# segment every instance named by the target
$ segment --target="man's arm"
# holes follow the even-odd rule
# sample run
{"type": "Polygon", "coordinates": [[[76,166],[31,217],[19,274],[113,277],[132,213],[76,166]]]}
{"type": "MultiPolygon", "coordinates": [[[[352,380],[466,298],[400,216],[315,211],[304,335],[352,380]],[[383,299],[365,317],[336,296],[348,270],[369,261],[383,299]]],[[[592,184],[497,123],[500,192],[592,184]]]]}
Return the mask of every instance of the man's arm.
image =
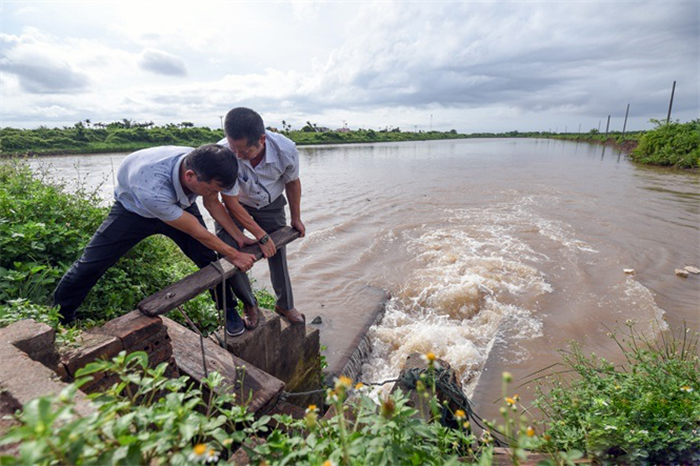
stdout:
{"type": "Polygon", "coordinates": [[[186,233],[203,244],[205,246],[219,253],[224,256],[234,265],[244,272],[248,270],[253,266],[255,259],[253,255],[242,253],[227,244],[210,232],[203,226],[199,222],[193,215],[184,211],[181,217],[172,221],[165,221],[165,223],[177,229],[186,233]]]}
{"type": "Polygon", "coordinates": [[[238,244],[241,248],[246,245],[257,244],[256,240],[251,239],[244,235],[242,231],[237,227],[224,207],[219,199],[218,194],[214,194],[210,196],[203,196],[203,202],[204,206],[211,215],[238,244]]]}
{"type": "Polygon", "coordinates": [[[289,204],[291,217],[291,226],[300,232],[300,237],[305,237],[305,227],[301,220],[300,205],[302,189],[300,179],[298,178],[285,184],[285,190],[289,204]]]}
{"type": "MultiPolygon", "coordinates": [[[[254,220],[238,201],[238,196],[232,196],[222,195],[223,202],[228,212],[236,218],[243,226],[246,229],[259,240],[268,234],[254,221],[254,220]]],[[[276,252],[276,246],[270,237],[266,243],[267,244],[259,244],[265,258],[272,257],[276,252]]],[[[229,220],[233,225],[233,222],[229,216],[229,220]]]]}

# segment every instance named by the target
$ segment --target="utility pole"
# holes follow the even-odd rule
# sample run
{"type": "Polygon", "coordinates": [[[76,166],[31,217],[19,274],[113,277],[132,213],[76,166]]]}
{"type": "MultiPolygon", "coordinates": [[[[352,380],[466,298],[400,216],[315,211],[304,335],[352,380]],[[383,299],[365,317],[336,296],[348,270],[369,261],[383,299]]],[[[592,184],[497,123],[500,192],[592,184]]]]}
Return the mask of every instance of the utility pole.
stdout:
{"type": "Polygon", "coordinates": [[[624,137],[626,131],[626,127],[629,111],[630,106],[629,102],[627,106],[626,113],[623,127],[622,136],[624,137]]]}
{"type": "Polygon", "coordinates": [[[608,115],[606,129],[605,137],[607,138],[609,130],[610,120],[610,115],[608,115]]]}
{"type": "Polygon", "coordinates": [[[667,124],[669,124],[671,115],[672,107],[674,96],[676,84],[676,81],[673,82],[673,83],[671,96],[669,106],[667,118],[667,124]]]}
{"type": "Polygon", "coordinates": [[[221,127],[222,131],[224,130],[223,117],[224,116],[219,116],[221,121],[221,127]]]}

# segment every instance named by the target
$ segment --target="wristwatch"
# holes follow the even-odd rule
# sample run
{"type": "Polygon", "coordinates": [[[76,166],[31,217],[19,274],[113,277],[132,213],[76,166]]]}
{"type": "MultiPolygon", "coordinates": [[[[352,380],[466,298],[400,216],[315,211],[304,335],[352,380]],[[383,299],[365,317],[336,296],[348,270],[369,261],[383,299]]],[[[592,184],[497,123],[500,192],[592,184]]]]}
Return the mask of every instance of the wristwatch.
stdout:
{"type": "Polygon", "coordinates": [[[268,234],[265,234],[263,237],[258,240],[258,243],[262,245],[264,245],[268,242],[270,238],[268,234]]]}

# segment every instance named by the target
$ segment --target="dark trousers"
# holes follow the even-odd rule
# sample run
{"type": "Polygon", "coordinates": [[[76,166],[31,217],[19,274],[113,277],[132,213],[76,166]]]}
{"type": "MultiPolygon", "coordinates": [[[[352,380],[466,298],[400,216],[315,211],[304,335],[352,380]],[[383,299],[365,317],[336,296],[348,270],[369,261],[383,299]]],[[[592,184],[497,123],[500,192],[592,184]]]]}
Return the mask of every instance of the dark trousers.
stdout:
{"type": "MultiPolygon", "coordinates": [[[[76,311],[89,292],[103,274],[134,246],[147,237],[156,234],[162,234],[173,240],[179,247],[198,267],[203,268],[217,259],[216,253],[189,235],[157,219],[146,218],[125,209],[120,202],[115,202],[109,214],[90,241],[79,260],[75,262],[62,278],[54,293],[54,304],[59,305],[63,323],[68,323],[74,320],[76,311]]],[[[205,225],[196,203],[185,210],[195,216],[200,224],[205,225]]],[[[234,308],[237,303],[233,293],[226,293],[226,308],[234,308]]],[[[220,284],[216,291],[210,291],[218,309],[223,309],[217,297],[221,292],[220,284]]]]}
{"type": "MultiPolygon", "coordinates": [[[[286,254],[286,246],[278,248],[275,255],[268,259],[268,263],[272,285],[276,296],[276,305],[283,309],[292,309],[294,306],[291,282],[289,276],[286,254]]],[[[269,205],[259,209],[242,205],[260,227],[270,234],[286,226],[286,219],[284,207],[287,203],[285,197],[281,195],[269,205]]],[[[249,279],[246,273],[240,272],[228,279],[237,297],[245,303],[255,302],[249,279]]],[[[226,231],[216,224],[217,236],[228,244],[237,248],[237,244],[226,231]]],[[[241,224],[234,219],[235,223],[242,229],[241,224]]]]}

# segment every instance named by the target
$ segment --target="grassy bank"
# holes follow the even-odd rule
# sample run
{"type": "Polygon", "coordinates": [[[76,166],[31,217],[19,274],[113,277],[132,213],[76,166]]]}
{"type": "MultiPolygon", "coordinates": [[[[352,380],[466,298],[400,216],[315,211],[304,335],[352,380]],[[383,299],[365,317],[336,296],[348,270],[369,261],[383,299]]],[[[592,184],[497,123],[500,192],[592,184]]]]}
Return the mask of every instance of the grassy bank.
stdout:
{"type": "MultiPolygon", "coordinates": [[[[78,154],[116,152],[128,152],[160,145],[181,145],[194,147],[204,144],[217,142],[223,138],[223,130],[203,127],[195,127],[190,123],[170,124],[159,127],[149,123],[136,123],[125,119],[120,122],[94,125],[89,123],[80,122],[71,127],[27,129],[4,128],[0,129],[0,156],[78,154]]],[[[459,134],[454,130],[447,132],[432,131],[426,132],[402,132],[399,128],[380,130],[324,131],[307,125],[303,130],[294,131],[290,130],[284,131],[285,135],[300,145],[388,142],[463,138],[467,135],[459,134]]]]}
{"type": "Polygon", "coordinates": [[[635,132],[623,134],[619,132],[614,132],[604,135],[594,130],[585,134],[563,134],[549,135],[548,138],[569,140],[612,145],[624,152],[635,162],[649,165],[668,166],[687,169],[695,169],[700,168],[700,119],[685,123],[673,122],[668,123],[652,120],[657,125],[653,130],[642,132],[635,132]]]}

